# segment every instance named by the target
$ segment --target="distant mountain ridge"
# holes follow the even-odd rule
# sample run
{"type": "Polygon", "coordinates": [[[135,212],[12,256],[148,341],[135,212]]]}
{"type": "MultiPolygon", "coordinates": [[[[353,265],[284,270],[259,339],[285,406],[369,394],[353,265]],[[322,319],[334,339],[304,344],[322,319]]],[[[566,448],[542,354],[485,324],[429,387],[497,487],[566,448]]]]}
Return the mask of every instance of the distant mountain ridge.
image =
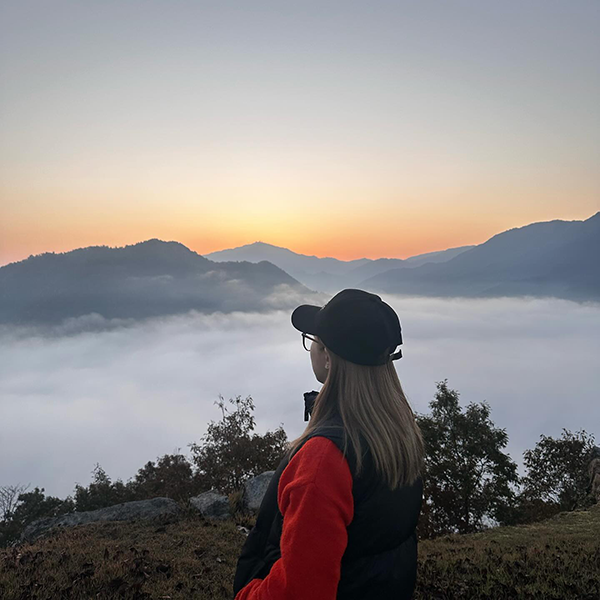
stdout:
{"type": "Polygon", "coordinates": [[[54,324],[68,318],[96,315],[106,319],[135,319],[185,313],[193,309],[201,312],[230,311],[266,311],[281,306],[293,307],[314,293],[271,262],[214,262],[200,255],[178,242],[152,239],[123,247],[93,246],[62,253],[44,253],[0,268],[0,324],[54,324]]]}
{"type": "Polygon", "coordinates": [[[153,239],[123,247],[93,246],[62,253],[46,253],[0,267],[0,324],[55,324],[67,319],[91,316],[95,319],[137,319],[190,312],[268,311],[276,308],[291,309],[302,303],[323,305],[331,295],[349,286],[379,293],[448,297],[548,296],[578,301],[600,301],[600,216],[600,211],[585,221],[554,221],[536,223],[499,233],[480,245],[451,249],[405,259],[391,259],[340,261],[334,258],[299,255],[287,249],[258,242],[247,246],[202,256],[178,242],[153,239]],[[258,261],[210,260],[216,253],[220,259],[243,255],[258,261]],[[310,282],[323,283],[322,287],[310,286],[310,282]],[[272,262],[261,258],[269,252],[272,262]],[[285,264],[293,273],[286,272],[285,264]]]}
{"type": "Polygon", "coordinates": [[[258,241],[250,244],[205,254],[205,257],[215,261],[243,261],[257,262],[265,259],[275,264],[309,288],[325,292],[334,293],[347,287],[354,287],[360,282],[375,275],[400,267],[415,268],[428,262],[444,262],[473,247],[467,246],[417,255],[408,259],[382,258],[376,260],[365,258],[345,261],[330,257],[319,257],[300,254],[284,248],[258,241]]]}
{"type": "Polygon", "coordinates": [[[442,264],[427,264],[415,269],[395,269],[365,280],[360,284],[375,291],[408,295],[417,294],[437,296],[482,297],[517,296],[549,296],[579,301],[600,300],[600,211],[585,221],[565,221],[557,220],[535,223],[503,232],[442,264]]]}
{"type": "Polygon", "coordinates": [[[294,253],[289,250],[260,242],[204,255],[212,260],[243,258],[247,260],[264,259],[274,263],[308,287],[332,294],[347,287],[367,289],[373,292],[409,295],[472,297],[525,296],[549,296],[579,301],[600,300],[600,270],[598,265],[600,233],[600,211],[585,221],[569,221],[557,220],[535,223],[501,232],[482,244],[449,249],[404,259],[360,259],[352,261],[342,261],[328,257],[322,258],[294,253]]]}

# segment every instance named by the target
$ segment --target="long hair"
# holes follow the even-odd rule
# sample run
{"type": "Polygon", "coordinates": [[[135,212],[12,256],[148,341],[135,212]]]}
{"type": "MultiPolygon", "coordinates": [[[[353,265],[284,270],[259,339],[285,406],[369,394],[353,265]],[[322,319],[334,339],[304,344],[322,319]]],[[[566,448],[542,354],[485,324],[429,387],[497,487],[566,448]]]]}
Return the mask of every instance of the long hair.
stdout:
{"type": "Polygon", "coordinates": [[[356,456],[356,475],[360,474],[364,466],[360,435],[364,438],[369,447],[376,470],[392,490],[403,485],[411,485],[422,472],[424,457],[424,444],[421,432],[406,398],[392,361],[382,365],[360,365],[346,360],[327,348],[330,358],[329,372],[326,381],[315,399],[310,420],[302,435],[288,443],[286,456],[290,457],[294,452],[320,424],[338,413],[343,421],[345,436],[343,455],[347,456],[348,440],[352,443],[356,456]]]}

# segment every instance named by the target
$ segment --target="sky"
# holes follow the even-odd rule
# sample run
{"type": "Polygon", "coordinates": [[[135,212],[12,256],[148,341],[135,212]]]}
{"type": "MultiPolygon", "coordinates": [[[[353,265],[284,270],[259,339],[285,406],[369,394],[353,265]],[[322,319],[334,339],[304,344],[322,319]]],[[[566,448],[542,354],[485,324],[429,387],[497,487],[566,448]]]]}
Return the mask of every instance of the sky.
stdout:
{"type": "Polygon", "coordinates": [[[501,231],[539,221],[587,219],[600,208],[600,69],[600,4],[596,0],[414,1],[332,1],[130,0],[62,1],[0,0],[0,265],[48,251],[60,252],[91,245],[123,246],[152,238],[178,241],[201,254],[261,241],[306,254],[342,259],[399,257],[483,242],[501,231]]]}
{"type": "MultiPolygon", "coordinates": [[[[178,451],[190,458],[188,443],[199,442],[209,422],[221,420],[222,412],[216,404],[222,395],[229,412],[235,409],[228,399],[252,397],[257,434],[283,426],[290,441],[305,430],[303,392],[322,389],[312,370],[309,353],[302,348],[301,335],[291,324],[289,310],[274,310],[267,314],[242,312],[184,315],[157,319],[125,327],[118,323],[102,332],[94,331],[89,318],[70,319],[50,334],[34,328],[0,327],[0,404],[2,431],[0,438],[0,485],[26,485],[44,487],[46,494],[63,498],[74,492],[75,484],[89,485],[95,465],[100,464],[112,480],[128,481],[149,461],[178,451]]],[[[600,305],[553,299],[490,299],[468,300],[381,295],[399,315],[403,333],[403,358],[393,362],[412,410],[425,415],[437,390],[435,383],[447,379],[448,388],[457,390],[461,407],[486,401],[491,408],[490,418],[496,427],[505,428],[508,435],[507,451],[523,475],[522,451],[533,448],[541,434],[559,438],[563,427],[574,433],[584,429],[600,446],[600,408],[597,389],[597,358],[600,354],[600,305]]]]}

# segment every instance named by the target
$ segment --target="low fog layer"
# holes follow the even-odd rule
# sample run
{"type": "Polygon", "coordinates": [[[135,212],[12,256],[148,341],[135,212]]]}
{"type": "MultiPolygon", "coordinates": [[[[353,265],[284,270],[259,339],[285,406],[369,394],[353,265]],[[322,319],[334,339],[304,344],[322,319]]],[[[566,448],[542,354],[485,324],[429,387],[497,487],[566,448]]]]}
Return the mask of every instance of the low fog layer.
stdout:
{"type": "MultiPolygon", "coordinates": [[[[309,354],[302,348],[300,333],[291,326],[289,310],[266,313],[192,314],[133,323],[99,323],[101,316],[73,320],[52,335],[32,329],[6,327],[0,330],[0,455],[0,485],[28,484],[45,488],[46,493],[62,497],[72,493],[76,482],[87,486],[97,461],[113,480],[131,478],[147,461],[178,450],[188,455],[188,443],[200,441],[209,421],[221,419],[221,410],[214,404],[222,394],[229,408],[228,398],[253,396],[258,433],[283,425],[290,440],[305,429],[303,392],[322,387],[312,373],[309,354]]],[[[553,299],[503,299],[465,300],[380,295],[397,310],[403,328],[403,358],[394,363],[410,403],[416,412],[425,413],[436,391],[435,382],[447,378],[449,387],[460,392],[461,405],[487,400],[495,426],[506,427],[509,437],[508,451],[521,468],[523,450],[534,446],[541,433],[558,437],[563,427],[576,431],[582,428],[600,440],[600,407],[597,388],[597,369],[600,352],[600,306],[553,299]]]]}

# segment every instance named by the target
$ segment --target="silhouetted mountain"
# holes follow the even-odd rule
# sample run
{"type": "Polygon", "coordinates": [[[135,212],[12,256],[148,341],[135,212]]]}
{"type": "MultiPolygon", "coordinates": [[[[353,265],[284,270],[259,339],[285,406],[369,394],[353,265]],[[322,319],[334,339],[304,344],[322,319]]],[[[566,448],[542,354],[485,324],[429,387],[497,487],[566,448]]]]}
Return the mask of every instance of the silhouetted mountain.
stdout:
{"type": "Polygon", "coordinates": [[[360,287],[358,284],[368,278],[373,277],[378,274],[387,272],[393,269],[402,268],[412,269],[427,263],[441,263],[446,262],[459,255],[475,246],[465,246],[458,248],[454,248],[446,250],[419,255],[404,260],[398,259],[390,259],[384,258],[371,261],[354,269],[346,275],[348,282],[348,287],[360,287]]]}
{"type": "Polygon", "coordinates": [[[600,254],[600,211],[585,221],[566,221],[556,220],[536,223],[506,231],[442,264],[428,264],[412,269],[395,269],[362,281],[358,286],[377,292],[413,295],[483,297],[514,296],[550,296],[579,301],[600,299],[600,270],[598,266],[600,254]]]}
{"type": "Polygon", "coordinates": [[[136,319],[189,312],[267,311],[274,308],[291,309],[302,303],[323,305],[328,298],[305,287],[298,278],[327,294],[349,287],[365,289],[373,292],[412,295],[475,297],[520,296],[551,296],[579,301],[600,300],[600,216],[600,211],[585,221],[555,221],[536,223],[497,234],[481,245],[451,249],[405,260],[390,259],[342,261],[297,254],[286,249],[259,242],[243,247],[209,254],[221,259],[213,262],[181,244],[154,239],[123,247],[94,246],[63,253],[46,253],[0,267],[0,324],[54,324],[68,318],[94,314],[100,319],[136,319]],[[221,260],[241,254],[256,260],[266,255],[279,264],[263,259],[258,262],[221,260]],[[283,265],[294,272],[294,278],[287,273],[283,265]]]}
{"type": "Polygon", "coordinates": [[[427,253],[419,255],[405,259],[403,266],[413,267],[417,267],[430,262],[437,263],[446,262],[458,255],[476,246],[474,245],[467,245],[461,247],[451,248],[446,250],[427,253]]]}
{"type": "Polygon", "coordinates": [[[256,264],[248,262],[214,262],[201,256],[179,243],[153,239],[123,247],[93,246],[62,253],[44,253],[0,268],[0,323],[57,323],[63,319],[96,313],[105,318],[140,318],[181,313],[194,309],[201,312],[256,311],[269,310],[279,306],[291,308],[313,293],[275,265],[265,261],[256,264]],[[276,300],[270,297],[275,292],[276,300]]]}
{"type": "Polygon", "coordinates": [[[243,260],[253,262],[267,260],[278,266],[300,282],[312,289],[333,293],[345,288],[352,287],[364,279],[400,266],[412,268],[428,262],[443,262],[473,247],[467,246],[423,254],[406,259],[384,258],[374,260],[366,258],[344,261],[330,257],[320,258],[296,253],[287,249],[258,241],[247,245],[206,254],[205,257],[215,261],[238,261],[243,260]]]}

